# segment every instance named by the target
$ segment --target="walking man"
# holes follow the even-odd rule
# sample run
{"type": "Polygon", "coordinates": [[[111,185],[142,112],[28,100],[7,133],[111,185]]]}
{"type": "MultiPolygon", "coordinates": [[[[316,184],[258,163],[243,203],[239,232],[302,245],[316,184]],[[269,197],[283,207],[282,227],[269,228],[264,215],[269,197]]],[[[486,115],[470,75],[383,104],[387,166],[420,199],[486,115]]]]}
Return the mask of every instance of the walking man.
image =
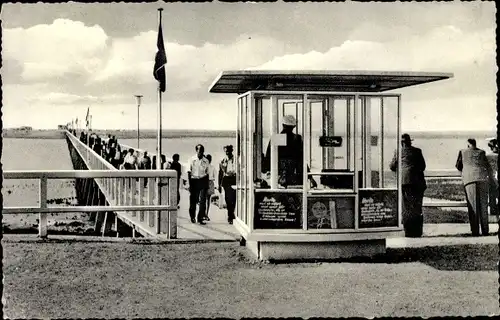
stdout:
{"type": "Polygon", "coordinates": [[[224,148],[226,155],[224,159],[220,162],[219,169],[219,174],[218,178],[219,182],[219,186],[218,190],[220,195],[223,187],[224,191],[228,215],[227,219],[229,224],[233,224],[233,220],[235,219],[236,193],[236,191],[233,187],[236,183],[236,170],[235,161],[233,153],[233,145],[229,145],[224,148]]]}
{"type": "MultiPolygon", "coordinates": [[[[424,175],[426,164],[421,149],[413,146],[411,137],[406,133],[402,135],[401,164],[402,185],[403,205],[403,224],[406,237],[421,237],[423,234],[423,221],[422,206],[424,193],[427,187],[424,175]]],[[[398,156],[396,152],[390,164],[390,168],[393,172],[397,170],[398,156]]]]}
{"type": "Polygon", "coordinates": [[[488,212],[488,199],[489,187],[488,183],[496,183],[493,179],[493,174],[492,169],[488,161],[484,150],[477,148],[475,139],[468,139],[467,149],[460,150],[455,167],[462,172],[462,178],[465,189],[469,212],[469,219],[471,230],[473,236],[479,236],[480,232],[480,228],[483,236],[489,235],[488,212]]]}
{"type": "Polygon", "coordinates": [[[190,203],[189,212],[192,224],[197,222],[201,224],[207,224],[203,221],[206,211],[206,202],[207,192],[209,185],[209,161],[204,155],[204,145],[198,144],[195,149],[197,153],[189,160],[188,176],[190,196],[190,203]],[[196,218],[196,207],[199,200],[199,210],[196,218]]]}

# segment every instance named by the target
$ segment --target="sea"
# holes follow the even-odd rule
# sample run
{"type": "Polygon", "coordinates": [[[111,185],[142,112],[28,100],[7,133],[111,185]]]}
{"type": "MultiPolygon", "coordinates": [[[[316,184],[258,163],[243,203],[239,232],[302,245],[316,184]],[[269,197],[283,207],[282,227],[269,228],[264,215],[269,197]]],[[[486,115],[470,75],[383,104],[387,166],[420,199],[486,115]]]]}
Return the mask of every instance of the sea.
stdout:
{"type": "MultiPolygon", "coordinates": [[[[47,139],[4,138],[1,161],[4,170],[71,170],[72,168],[65,140],[47,139]]],[[[445,136],[441,138],[436,136],[414,138],[413,145],[422,149],[426,162],[428,170],[454,169],[459,149],[466,148],[468,135],[453,137],[445,136]]],[[[228,137],[187,137],[183,138],[163,138],[162,143],[162,152],[170,157],[175,153],[179,153],[182,164],[195,154],[195,146],[200,143],[204,145],[206,154],[211,154],[216,164],[224,157],[223,146],[231,144],[236,148],[236,139],[228,137]]],[[[152,155],[156,154],[157,139],[140,139],[139,144],[139,149],[148,151],[152,155]]],[[[386,162],[390,162],[396,146],[395,141],[390,139],[384,141],[385,149],[384,154],[386,162]]],[[[489,153],[486,138],[491,136],[487,136],[475,137],[479,147],[489,153]]],[[[120,143],[137,149],[137,139],[118,139],[120,143]]],[[[312,152],[314,162],[321,158],[320,148],[314,145],[312,152]]],[[[267,143],[263,141],[264,151],[267,143]]]]}
{"type": "MultiPolygon", "coordinates": [[[[4,138],[1,159],[3,170],[73,170],[65,139],[42,139],[4,138]]],[[[459,150],[466,147],[466,140],[470,137],[465,136],[421,137],[415,138],[414,145],[422,149],[427,165],[428,170],[454,169],[457,156],[459,150]]],[[[211,154],[216,164],[224,157],[223,146],[230,144],[236,146],[235,138],[219,137],[186,137],[184,138],[166,138],[162,140],[162,152],[168,156],[179,153],[182,164],[195,154],[195,146],[200,143],[205,146],[206,154],[211,154]]],[[[3,206],[38,206],[39,189],[37,180],[22,180],[4,180],[2,186],[3,206]]],[[[59,202],[63,205],[74,205],[76,201],[73,180],[49,180],[48,198],[55,206],[59,202]]],[[[12,227],[16,226],[20,228],[36,225],[36,215],[10,215],[3,217],[2,222],[12,227]]],[[[139,148],[154,154],[156,150],[156,139],[141,139],[139,148]]],[[[383,143],[386,147],[384,153],[387,164],[391,161],[396,142],[389,139],[383,143]]],[[[493,136],[492,135],[476,136],[478,147],[489,153],[486,138],[493,136]]],[[[321,161],[320,148],[313,147],[313,169],[321,161]]],[[[137,139],[119,139],[119,143],[137,148],[137,139]]],[[[62,217],[49,217],[49,223],[53,222],[62,217]]],[[[86,220],[80,217],[64,217],[68,219],[75,219],[86,220]]],[[[263,141],[263,145],[267,146],[267,141],[263,141]]],[[[375,158],[372,164],[377,164],[375,158]]]]}
{"type": "MultiPolygon", "coordinates": [[[[414,139],[413,145],[421,149],[425,158],[428,170],[433,170],[454,169],[459,150],[467,147],[467,139],[470,137],[465,135],[458,137],[445,137],[441,138],[431,137],[420,137],[414,139]]],[[[211,154],[216,164],[225,156],[223,149],[224,146],[230,144],[234,146],[236,151],[236,140],[233,138],[209,137],[189,137],[187,138],[171,138],[162,140],[162,152],[170,157],[175,153],[179,153],[182,164],[195,154],[195,146],[200,143],[204,145],[205,149],[205,154],[211,154]]],[[[393,139],[384,139],[384,156],[387,163],[391,161],[393,155],[396,147],[396,141],[393,139]]],[[[139,141],[139,148],[147,151],[151,154],[156,154],[157,143],[157,139],[143,139],[139,141]]],[[[321,149],[317,144],[312,147],[312,153],[313,167],[319,166],[318,162],[321,158],[321,149]]],[[[478,147],[490,153],[486,138],[493,136],[484,135],[486,136],[476,137],[478,147]]],[[[137,146],[137,139],[119,139],[120,143],[136,148],[137,146]]],[[[376,168],[377,160],[374,154],[372,157],[372,166],[376,168]]],[[[263,141],[263,149],[265,153],[268,140],[263,141]]],[[[377,148],[373,148],[374,153],[377,148]]]]}

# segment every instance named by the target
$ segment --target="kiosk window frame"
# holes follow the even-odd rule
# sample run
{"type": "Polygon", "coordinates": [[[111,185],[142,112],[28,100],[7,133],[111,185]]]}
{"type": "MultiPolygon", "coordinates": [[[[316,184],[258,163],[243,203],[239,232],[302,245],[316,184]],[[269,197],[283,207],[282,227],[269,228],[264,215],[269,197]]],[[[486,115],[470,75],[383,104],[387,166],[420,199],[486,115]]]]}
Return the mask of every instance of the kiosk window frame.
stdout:
{"type": "MultiPolygon", "coordinates": [[[[254,231],[254,216],[256,193],[262,192],[295,193],[302,193],[302,229],[279,229],[265,228],[266,232],[315,233],[324,233],[361,232],[383,230],[388,230],[388,227],[374,228],[359,228],[359,190],[369,190],[369,188],[359,188],[358,179],[359,174],[358,155],[362,155],[360,142],[362,138],[361,131],[357,128],[363,124],[358,120],[358,116],[361,112],[360,103],[362,97],[396,97],[398,110],[397,137],[397,153],[400,154],[400,94],[379,94],[326,92],[319,94],[315,92],[311,93],[250,91],[239,96],[241,98],[245,97],[245,102],[241,102],[243,110],[239,110],[242,117],[241,125],[238,129],[238,134],[245,150],[243,165],[247,164],[245,170],[239,170],[248,177],[253,177],[253,181],[239,178],[238,182],[243,180],[241,191],[246,194],[244,202],[245,217],[243,221],[250,230],[254,231]],[[349,164],[353,166],[354,186],[352,190],[324,191],[311,190],[308,183],[307,165],[311,162],[311,144],[308,136],[312,127],[311,116],[311,107],[310,100],[317,100],[317,96],[345,97],[352,100],[350,114],[351,120],[348,124],[351,135],[351,142],[349,148],[351,154],[348,159],[349,164]],[[271,102],[271,118],[269,122],[273,133],[279,133],[281,128],[279,120],[280,107],[285,108],[278,102],[282,98],[302,100],[302,117],[295,117],[302,120],[298,124],[295,132],[303,132],[304,147],[303,160],[304,166],[302,183],[304,187],[300,190],[273,188],[256,188],[254,182],[260,173],[258,162],[262,156],[256,153],[268,147],[263,140],[262,115],[264,111],[263,105],[266,99],[271,102]],[[307,205],[309,197],[354,198],[354,229],[308,229],[308,210],[307,205]],[[257,147],[260,142],[261,147],[257,147]]],[[[398,205],[399,209],[398,226],[394,226],[395,230],[401,227],[401,200],[400,175],[398,175],[398,188],[392,190],[398,190],[398,205]]],[[[271,167],[276,168],[277,159],[271,159],[271,167]]],[[[397,167],[400,168],[400,156],[397,167]]],[[[380,189],[391,191],[387,188],[380,189]]],[[[296,100],[296,104],[301,102],[296,100]]]]}

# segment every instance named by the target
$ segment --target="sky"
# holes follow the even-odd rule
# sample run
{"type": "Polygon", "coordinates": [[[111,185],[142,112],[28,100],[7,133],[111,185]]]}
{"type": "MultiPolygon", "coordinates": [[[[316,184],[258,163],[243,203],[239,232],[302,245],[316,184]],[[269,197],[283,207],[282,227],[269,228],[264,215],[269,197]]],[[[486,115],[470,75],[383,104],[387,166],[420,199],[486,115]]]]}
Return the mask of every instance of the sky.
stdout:
{"type": "Polygon", "coordinates": [[[141,128],[155,129],[157,125],[157,83],[152,74],[158,29],[157,7],[164,8],[162,23],[167,56],[167,90],[163,96],[163,129],[203,129],[234,130],[236,126],[237,96],[233,94],[214,94],[207,91],[220,72],[227,70],[262,69],[269,70],[368,70],[450,72],[455,75],[452,79],[394,91],[402,94],[402,127],[406,131],[496,130],[496,113],[495,4],[491,2],[454,2],[449,3],[435,2],[373,3],[191,3],[79,4],[73,3],[51,4],[3,4],[1,13],[3,37],[2,42],[3,126],[7,128],[26,125],[42,129],[53,129],[76,118],[82,123],[89,107],[92,118],[92,128],[137,129],[137,106],[134,94],[143,95],[139,119],[141,128]]]}

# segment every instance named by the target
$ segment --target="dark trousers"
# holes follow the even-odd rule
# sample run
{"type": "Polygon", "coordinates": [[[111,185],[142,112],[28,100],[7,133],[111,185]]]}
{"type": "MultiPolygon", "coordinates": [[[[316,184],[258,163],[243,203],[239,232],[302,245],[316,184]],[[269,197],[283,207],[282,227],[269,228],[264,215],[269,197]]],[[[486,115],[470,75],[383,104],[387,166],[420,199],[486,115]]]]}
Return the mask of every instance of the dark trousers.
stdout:
{"type": "Polygon", "coordinates": [[[236,190],[231,186],[234,185],[236,181],[236,177],[224,177],[222,184],[223,189],[224,187],[225,198],[228,214],[228,221],[231,221],[235,219],[235,215],[236,197],[236,190]]]}
{"type": "Polygon", "coordinates": [[[200,179],[190,179],[189,185],[190,189],[190,203],[189,212],[191,219],[196,219],[196,207],[199,200],[199,209],[197,219],[198,223],[199,222],[203,221],[203,217],[205,216],[206,210],[206,200],[209,181],[208,176],[200,179]]]}
{"type": "Polygon", "coordinates": [[[402,189],[403,201],[403,213],[402,215],[404,228],[406,237],[421,237],[423,233],[423,217],[422,210],[423,198],[425,189],[420,186],[408,185],[403,185],[402,189]]]}
{"type": "Polygon", "coordinates": [[[490,215],[492,215],[496,216],[499,214],[499,210],[497,202],[498,196],[498,189],[494,183],[490,183],[489,186],[489,199],[490,215]]]}
{"type": "Polygon", "coordinates": [[[468,205],[469,220],[471,228],[471,233],[475,236],[479,235],[479,228],[480,226],[483,235],[489,235],[488,212],[488,182],[479,181],[468,184],[465,187],[466,194],[466,198],[468,205]]]}

